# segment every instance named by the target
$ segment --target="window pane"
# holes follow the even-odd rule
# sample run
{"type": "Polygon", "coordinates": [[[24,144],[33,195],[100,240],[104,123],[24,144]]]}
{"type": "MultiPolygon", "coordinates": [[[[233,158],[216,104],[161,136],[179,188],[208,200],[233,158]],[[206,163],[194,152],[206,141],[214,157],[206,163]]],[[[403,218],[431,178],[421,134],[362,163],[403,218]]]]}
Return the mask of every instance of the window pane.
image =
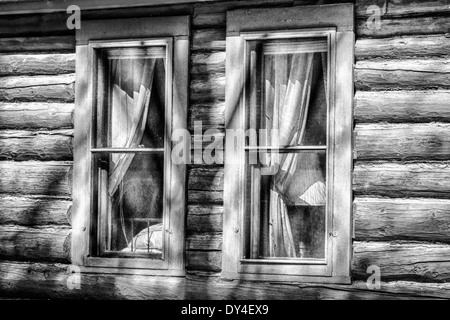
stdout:
{"type": "Polygon", "coordinates": [[[247,105],[250,106],[247,113],[248,128],[267,130],[266,140],[259,141],[258,145],[277,145],[276,141],[272,141],[271,130],[278,130],[278,143],[282,146],[311,145],[326,145],[327,129],[327,63],[326,40],[292,40],[257,42],[250,42],[250,47],[248,61],[247,105]]]}
{"type": "Polygon", "coordinates": [[[99,98],[98,105],[99,119],[97,140],[99,147],[130,148],[142,147],[153,148],[164,148],[164,119],[166,91],[165,47],[153,47],[144,49],[132,48],[107,50],[103,52],[99,61],[99,98]]]}
{"type": "Polygon", "coordinates": [[[244,250],[246,259],[324,259],[326,244],[326,202],[327,196],[326,173],[327,164],[326,149],[318,149],[327,145],[327,115],[328,111],[327,92],[328,66],[327,43],[326,39],[290,39],[248,42],[246,97],[247,128],[255,129],[258,141],[249,141],[249,145],[258,147],[267,146],[281,146],[280,151],[267,152],[262,150],[247,152],[245,236],[244,250]],[[313,146],[312,151],[299,150],[295,151],[282,149],[289,146],[313,146]]]}
{"type": "Polygon", "coordinates": [[[247,165],[246,210],[247,215],[245,221],[246,229],[245,254],[246,258],[255,259],[274,257],[283,258],[325,258],[326,210],[326,152],[291,152],[289,153],[279,153],[278,158],[279,167],[269,172],[267,166],[259,165],[247,165]]]}
{"type": "Polygon", "coordinates": [[[164,158],[163,154],[137,154],[113,154],[99,159],[99,190],[100,238],[100,247],[106,252],[115,252],[123,254],[149,254],[155,258],[161,258],[163,250],[163,201],[164,197],[163,186],[164,158]]]}

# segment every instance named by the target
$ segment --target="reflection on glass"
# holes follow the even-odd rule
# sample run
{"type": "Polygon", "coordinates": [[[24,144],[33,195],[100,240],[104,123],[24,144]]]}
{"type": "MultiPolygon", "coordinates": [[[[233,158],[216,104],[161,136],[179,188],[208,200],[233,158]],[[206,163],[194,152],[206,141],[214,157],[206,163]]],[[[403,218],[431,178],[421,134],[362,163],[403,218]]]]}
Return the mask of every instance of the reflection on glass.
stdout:
{"type": "Polygon", "coordinates": [[[249,44],[246,99],[247,107],[247,127],[259,130],[257,143],[250,141],[248,145],[257,149],[264,146],[279,147],[279,151],[272,152],[262,149],[247,152],[246,190],[245,247],[244,251],[246,259],[263,259],[278,258],[289,259],[310,258],[325,259],[326,209],[327,194],[326,177],[327,160],[326,155],[327,133],[327,40],[296,39],[273,41],[254,41],[249,44]],[[258,153],[259,160],[255,165],[254,154],[258,153]],[[296,149],[306,146],[308,150],[296,149]]]}
{"type": "Polygon", "coordinates": [[[98,201],[100,254],[115,253],[119,255],[131,255],[142,254],[161,259],[163,250],[164,149],[166,86],[165,47],[140,48],[108,49],[101,53],[98,66],[99,81],[97,110],[98,114],[97,131],[97,146],[101,148],[119,148],[123,149],[150,148],[154,149],[152,153],[130,152],[124,153],[106,152],[98,156],[98,201]]]}

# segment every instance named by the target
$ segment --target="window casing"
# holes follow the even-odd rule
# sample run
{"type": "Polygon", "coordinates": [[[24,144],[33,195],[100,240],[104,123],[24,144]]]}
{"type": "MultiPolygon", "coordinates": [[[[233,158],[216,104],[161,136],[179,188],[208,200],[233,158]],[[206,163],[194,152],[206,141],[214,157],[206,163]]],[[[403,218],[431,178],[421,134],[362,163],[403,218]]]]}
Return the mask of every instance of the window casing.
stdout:
{"type": "Polygon", "coordinates": [[[189,31],[189,17],[166,17],[93,21],[83,21],[83,28],[77,31],[77,63],[74,158],[74,202],[72,256],[73,263],[84,267],[91,272],[116,272],[180,276],[184,275],[185,169],[185,165],[171,162],[172,130],[186,129],[188,85],[189,31]]]}
{"type": "Polygon", "coordinates": [[[232,130],[247,130],[247,136],[239,137],[235,148],[226,148],[224,199],[224,241],[222,274],[225,278],[279,281],[336,282],[350,282],[351,237],[351,146],[353,81],[352,76],[354,36],[352,30],[353,8],[350,4],[272,9],[261,9],[229,11],[227,20],[226,128],[232,130]]]}

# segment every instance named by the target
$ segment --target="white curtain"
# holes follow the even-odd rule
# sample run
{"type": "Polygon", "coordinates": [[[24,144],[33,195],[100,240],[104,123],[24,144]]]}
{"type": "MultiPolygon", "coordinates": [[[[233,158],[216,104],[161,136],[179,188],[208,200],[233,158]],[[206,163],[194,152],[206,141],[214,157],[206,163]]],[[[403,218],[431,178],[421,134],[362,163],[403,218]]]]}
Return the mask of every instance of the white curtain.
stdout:
{"type": "MultiPolygon", "coordinates": [[[[269,133],[271,129],[278,129],[278,146],[300,145],[304,136],[310,100],[314,53],[297,53],[290,55],[275,55],[265,62],[265,104],[266,126],[269,133]]],[[[280,153],[267,156],[273,164],[275,160],[279,165],[278,172],[273,176],[270,188],[269,227],[269,256],[274,257],[297,257],[294,241],[287,208],[289,200],[294,204],[303,203],[309,205],[323,205],[325,201],[325,183],[317,167],[318,159],[315,153],[280,153]],[[301,186],[306,191],[297,199],[288,199],[287,190],[293,179],[295,171],[300,167],[302,171],[301,186]]],[[[267,135],[268,146],[273,144],[271,135],[267,135]]]]}
{"type": "MultiPolygon", "coordinates": [[[[113,146],[117,148],[137,148],[143,137],[147,121],[148,114],[155,69],[155,65],[156,59],[146,59],[141,70],[134,65],[131,73],[132,79],[139,89],[133,92],[133,97],[131,97],[121,88],[120,83],[114,83],[112,88],[111,111],[111,131],[113,146]]],[[[117,190],[131,164],[134,157],[133,153],[127,154],[112,154],[113,168],[110,175],[109,182],[109,195],[112,197],[117,190]]],[[[121,70],[120,65],[115,70],[121,70]]],[[[120,60],[115,63],[121,64],[120,60]]],[[[139,64],[137,60],[134,64],[139,64]]]]}

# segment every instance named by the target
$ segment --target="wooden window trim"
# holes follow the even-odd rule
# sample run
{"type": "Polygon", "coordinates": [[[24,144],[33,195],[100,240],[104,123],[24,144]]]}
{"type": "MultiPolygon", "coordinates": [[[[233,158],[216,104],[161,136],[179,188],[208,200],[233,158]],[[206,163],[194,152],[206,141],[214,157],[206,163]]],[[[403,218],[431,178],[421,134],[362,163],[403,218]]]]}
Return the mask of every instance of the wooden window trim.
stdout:
{"type": "Polygon", "coordinates": [[[168,135],[165,140],[170,142],[172,129],[187,129],[188,79],[190,21],[189,16],[179,16],[175,17],[127,19],[121,19],[94,21],[86,21],[82,29],[77,32],[75,107],[74,123],[75,127],[74,148],[72,251],[72,263],[81,266],[83,271],[89,272],[106,271],[110,273],[123,273],[178,276],[185,276],[185,264],[184,253],[186,204],[185,193],[186,171],[185,165],[175,165],[170,159],[171,144],[165,144],[166,166],[171,169],[165,175],[166,206],[164,210],[168,213],[165,217],[165,237],[167,246],[163,261],[137,258],[110,258],[90,256],[90,240],[93,235],[91,230],[92,206],[92,156],[93,152],[92,137],[92,122],[96,120],[92,111],[96,100],[94,95],[96,83],[95,50],[99,48],[112,47],[126,47],[138,44],[146,45],[166,44],[172,51],[172,71],[168,70],[167,76],[171,85],[168,91],[171,95],[166,116],[168,135]]]}
{"type": "Polygon", "coordinates": [[[76,5],[82,10],[96,10],[105,9],[149,7],[167,5],[190,4],[209,2],[218,2],[222,0],[129,0],[125,2],[122,0],[98,0],[94,1],[90,0],[74,0],[69,3],[59,0],[50,0],[45,2],[41,1],[32,2],[28,1],[17,2],[19,1],[11,2],[5,2],[7,3],[0,2],[0,15],[42,13],[65,12],[69,5],[76,5]]]}
{"type": "Polygon", "coordinates": [[[331,283],[350,283],[351,242],[351,213],[352,191],[351,187],[352,155],[353,51],[354,44],[353,21],[353,5],[345,4],[333,5],[311,6],[269,9],[252,9],[229,11],[227,15],[226,100],[225,119],[226,129],[245,129],[245,89],[246,77],[244,61],[246,56],[246,42],[250,40],[292,37],[327,34],[330,40],[331,64],[335,61],[335,76],[330,78],[334,83],[334,87],[330,84],[329,144],[330,158],[334,172],[330,178],[332,220],[328,225],[329,260],[324,264],[313,261],[304,261],[294,264],[282,259],[265,260],[259,261],[242,259],[244,203],[245,178],[244,180],[245,160],[244,141],[239,141],[235,150],[226,149],[224,192],[224,240],[222,264],[222,277],[229,279],[331,283]]]}

